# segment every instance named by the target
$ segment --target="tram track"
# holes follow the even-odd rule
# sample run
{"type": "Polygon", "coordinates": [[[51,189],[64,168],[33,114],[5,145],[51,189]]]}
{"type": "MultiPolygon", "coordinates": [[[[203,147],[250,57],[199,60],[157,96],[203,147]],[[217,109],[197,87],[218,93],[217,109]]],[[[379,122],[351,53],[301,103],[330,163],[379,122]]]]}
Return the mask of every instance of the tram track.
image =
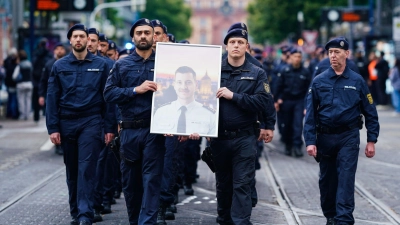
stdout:
{"type": "Polygon", "coordinates": [[[6,211],[9,208],[33,193],[39,190],[49,183],[50,182],[56,179],[62,175],[65,169],[66,168],[62,167],[57,170],[51,174],[42,179],[36,183],[32,185],[31,185],[8,200],[4,203],[0,205],[0,215],[6,211]]]}

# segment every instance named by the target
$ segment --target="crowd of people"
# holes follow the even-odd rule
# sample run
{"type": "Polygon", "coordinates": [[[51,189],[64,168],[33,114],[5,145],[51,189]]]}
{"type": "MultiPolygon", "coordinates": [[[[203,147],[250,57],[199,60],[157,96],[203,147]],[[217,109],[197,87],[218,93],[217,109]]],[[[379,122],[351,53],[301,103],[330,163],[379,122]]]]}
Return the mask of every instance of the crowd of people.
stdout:
{"type": "MultiPolygon", "coordinates": [[[[166,220],[173,220],[177,211],[178,193],[181,188],[186,195],[194,195],[192,184],[196,182],[197,162],[200,158],[201,132],[187,124],[196,117],[186,114],[193,106],[193,97],[180,96],[180,90],[196,89],[196,75],[192,69],[184,66],[178,69],[175,75],[182,82],[174,86],[178,99],[155,113],[158,123],[177,120],[171,131],[179,135],[150,133],[152,97],[160,86],[154,80],[156,42],[176,42],[173,34],[168,33],[167,28],[161,21],[142,18],[134,23],[129,32],[135,48],[119,50],[115,42],[109,39],[95,28],[89,28],[77,23],[68,30],[67,37],[70,43],[70,49],[59,43],[55,45],[52,54],[47,48],[48,40],[41,39],[30,62],[24,50],[11,49],[4,63],[4,79],[8,94],[7,118],[28,120],[33,110],[33,121],[39,122],[41,108],[46,116],[46,125],[51,141],[62,149],[66,169],[71,221],[71,225],[101,222],[104,214],[112,213],[111,206],[123,192],[130,224],[167,224],[166,220]],[[177,113],[166,121],[164,115],[172,107],[177,113]]],[[[382,51],[378,58],[372,51],[367,62],[360,51],[354,58],[350,60],[347,39],[335,38],[324,46],[318,46],[310,59],[306,60],[303,52],[295,46],[280,46],[281,59],[265,58],[261,49],[249,47],[247,26],[243,23],[234,23],[229,29],[223,41],[226,52],[222,55],[221,82],[215,97],[219,99],[218,138],[207,138],[206,145],[210,148],[215,171],[218,210],[217,224],[250,224],[252,208],[257,206],[257,192],[255,188],[255,170],[260,168],[258,161],[264,143],[272,141],[276,121],[284,149],[284,154],[302,158],[304,149],[320,163],[321,175],[320,179],[321,205],[328,224],[354,224],[354,180],[356,165],[359,140],[360,114],[364,114],[368,135],[368,144],[365,151],[366,157],[373,157],[379,130],[375,105],[388,105],[389,101],[386,91],[386,80],[390,79],[393,86],[393,103],[396,115],[400,115],[400,58],[391,70],[382,51]],[[333,159],[344,161],[335,165],[333,159]],[[344,174],[342,167],[350,169],[344,174]]],[[[203,107],[197,102],[197,112],[201,112],[204,120],[213,119],[214,111],[203,107]]],[[[190,44],[184,39],[181,44],[190,44]]]]}

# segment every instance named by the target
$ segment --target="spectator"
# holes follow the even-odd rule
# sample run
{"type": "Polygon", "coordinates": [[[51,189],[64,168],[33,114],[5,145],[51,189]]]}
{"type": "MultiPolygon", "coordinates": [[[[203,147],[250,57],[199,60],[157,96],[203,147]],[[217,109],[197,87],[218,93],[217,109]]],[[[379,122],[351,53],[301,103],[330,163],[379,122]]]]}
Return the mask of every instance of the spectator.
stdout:
{"type": "Polygon", "coordinates": [[[20,72],[22,78],[16,85],[17,89],[18,103],[20,114],[20,118],[26,120],[28,119],[29,114],[31,110],[32,102],[32,92],[33,88],[32,81],[32,72],[33,70],[31,62],[27,59],[27,53],[23,50],[18,51],[19,63],[15,69],[13,75],[15,81],[18,76],[20,72]]]}
{"type": "Polygon", "coordinates": [[[389,76],[391,83],[393,87],[393,92],[392,96],[393,100],[393,105],[395,109],[394,115],[396,116],[400,116],[400,72],[400,58],[397,58],[395,64],[395,65],[392,69],[389,76]]]}
{"type": "Polygon", "coordinates": [[[386,85],[386,81],[388,78],[389,69],[389,65],[387,61],[384,58],[384,52],[381,52],[377,63],[375,67],[378,76],[377,83],[378,81],[377,90],[378,96],[377,103],[380,105],[386,105],[387,103],[386,85]]]}
{"type": "Polygon", "coordinates": [[[19,117],[18,105],[16,87],[16,83],[12,78],[13,73],[17,65],[17,51],[15,48],[11,48],[7,57],[4,61],[5,77],[5,86],[6,84],[8,94],[7,109],[6,117],[9,118],[14,119],[18,119],[19,117]]]}

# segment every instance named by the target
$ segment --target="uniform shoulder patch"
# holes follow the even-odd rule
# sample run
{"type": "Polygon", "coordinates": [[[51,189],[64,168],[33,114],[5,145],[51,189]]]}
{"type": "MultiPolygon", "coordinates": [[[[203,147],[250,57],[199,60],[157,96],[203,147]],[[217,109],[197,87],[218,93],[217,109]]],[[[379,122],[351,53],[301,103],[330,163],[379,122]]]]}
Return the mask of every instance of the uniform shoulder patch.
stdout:
{"type": "Polygon", "coordinates": [[[215,114],[216,110],[208,106],[204,105],[202,107],[206,109],[214,114],[215,114]]]}
{"type": "Polygon", "coordinates": [[[366,98],[367,97],[370,104],[373,104],[373,99],[371,94],[369,94],[371,93],[367,94],[366,98]]]}
{"type": "Polygon", "coordinates": [[[268,93],[270,93],[270,88],[269,84],[264,82],[263,84],[264,86],[265,91],[268,93]]]}

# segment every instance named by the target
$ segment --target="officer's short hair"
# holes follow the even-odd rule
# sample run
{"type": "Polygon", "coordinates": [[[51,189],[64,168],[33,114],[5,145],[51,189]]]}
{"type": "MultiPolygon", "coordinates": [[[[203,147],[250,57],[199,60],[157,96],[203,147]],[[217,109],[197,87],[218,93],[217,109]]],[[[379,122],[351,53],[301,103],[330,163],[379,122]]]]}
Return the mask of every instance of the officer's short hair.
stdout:
{"type": "Polygon", "coordinates": [[[196,74],[194,70],[190,67],[186,66],[182,66],[180,67],[176,70],[175,75],[175,77],[177,73],[190,73],[192,74],[195,81],[196,81],[196,74]]]}

